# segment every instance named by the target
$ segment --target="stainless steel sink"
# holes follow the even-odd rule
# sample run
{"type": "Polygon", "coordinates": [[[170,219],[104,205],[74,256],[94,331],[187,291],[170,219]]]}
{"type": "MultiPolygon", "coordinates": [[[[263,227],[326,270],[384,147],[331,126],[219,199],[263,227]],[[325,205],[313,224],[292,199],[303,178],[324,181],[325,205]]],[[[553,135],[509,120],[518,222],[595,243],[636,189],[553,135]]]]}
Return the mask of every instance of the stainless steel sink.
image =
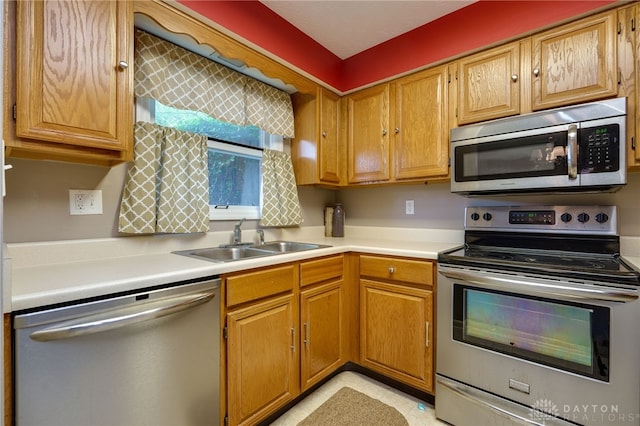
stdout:
{"type": "Polygon", "coordinates": [[[289,241],[275,241],[271,242],[267,242],[253,246],[253,247],[272,252],[279,253],[286,253],[293,252],[302,251],[320,248],[329,246],[310,243],[305,243],[289,241]]]}
{"type": "Polygon", "coordinates": [[[232,247],[218,247],[198,249],[191,250],[177,251],[173,253],[190,257],[199,258],[206,260],[217,262],[226,262],[245,259],[272,255],[273,252],[262,250],[247,246],[236,246],[232,247]]]}
{"type": "Polygon", "coordinates": [[[174,253],[185,256],[216,262],[227,262],[286,253],[296,252],[321,248],[330,246],[325,245],[287,241],[273,241],[262,244],[250,245],[245,244],[234,246],[225,246],[186,250],[172,252],[174,253]]]}

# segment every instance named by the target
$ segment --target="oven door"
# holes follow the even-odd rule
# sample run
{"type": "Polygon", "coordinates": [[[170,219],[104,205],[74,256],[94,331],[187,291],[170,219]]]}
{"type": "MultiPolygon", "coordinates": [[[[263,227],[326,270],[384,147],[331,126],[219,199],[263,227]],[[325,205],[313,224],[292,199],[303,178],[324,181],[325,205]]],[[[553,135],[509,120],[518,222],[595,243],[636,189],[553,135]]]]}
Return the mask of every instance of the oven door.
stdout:
{"type": "Polygon", "coordinates": [[[540,276],[521,276],[488,269],[472,269],[457,265],[439,264],[438,269],[438,322],[436,416],[454,424],[473,424],[487,411],[511,415],[514,424],[528,419],[534,424],[558,418],[585,425],[620,424],[640,425],[640,308],[637,291],[604,286],[599,284],[547,278],[540,276]],[[511,407],[497,409],[496,399],[511,407]]]}

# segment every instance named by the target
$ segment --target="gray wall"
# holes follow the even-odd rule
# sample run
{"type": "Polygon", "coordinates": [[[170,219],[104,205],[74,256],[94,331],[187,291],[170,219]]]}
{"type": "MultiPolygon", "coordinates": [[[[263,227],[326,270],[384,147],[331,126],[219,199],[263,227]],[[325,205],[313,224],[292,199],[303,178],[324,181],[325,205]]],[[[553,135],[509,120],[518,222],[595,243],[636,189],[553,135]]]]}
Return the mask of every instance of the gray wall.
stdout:
{"type": "MultiPolygon", "coordinates": [[[[6,243],[97,238],[105,238],[124,235],[117,232],[117,224],[120,200],[128,165],[124,164],[111,168],[81,165],[47,161],[40,161],[8,158],[7,162],[14,167],[6,174],[7,194],[5,200],[4,237],[6,243]],[[69,215],[69,189],[101,189],[103,198],[103,214],[74,216],[69,215]]],[[[322,211],[325,205],[333,204],[335,197],[335,191],[312,188],[299,188],[299,196],[303,209],[304,226],[323,226],[322,211]]],[[[232,230],[234,221],[210,221],[210,231],[232,230]]],[[[242,228],[251,229],[257,227],[257,221],[247,221],[242,228]]]]}
{"type": "Polygon", "coordinates": [[[542,204],[553,205],[616,205],[618,209],[620,235],[629,236],[640,236],[640,174],[631,172],[628,176],[628,185],[614,193],[596,194],[569,194],[559,195],[476,197],[469,198],[449,193],[449,183],[421,185],[404,185],[380,187],[346,189],[338,192],[336,199],[344,204],[346,225],[449,229],[462,229],[465,206],[542,204]],[[405,215],[405,200],[414,200],[415,215],[405,215]]]}
{"type": "MultiPolygon", "coordinates": [[[[14,166],[6,175],[7,194],[4,204],[4,238],[7,243],[114,237],[119,235],[117,231],[117,218],[120,199],[127,166],[121,165],[109,168],[43,161],[8,159],[8,163],[14,166]],[[68,189],[101,189],[103,193],[103,215],[69,216],[68,189]]],[[[505,204],[611,204],[618,206],[620,219],[620,235],[640,236],[640,174],[630,174],[628,186],[613,194],[583,194],[481,198],[468,198],[450,194],[448,184],[402,185],[383,187],[361,187],[334,191],[326,189],[299,187],[299,195],[303,208],[304,226],[322,226],[324,206],[338,201],[343,203],[346,213],[346,224],[361,226],[461,229],[463,221],[463,208],[468,205],[505,204]],[[405,215],[405,202],[408,198],[415,201],[415,215],[405,215]]],[[[231,230],[233,221],[211,222],[210,231],[231,230]]],[[[256,221],[243,225],[247,229],[256,228],[256,221]]]]}

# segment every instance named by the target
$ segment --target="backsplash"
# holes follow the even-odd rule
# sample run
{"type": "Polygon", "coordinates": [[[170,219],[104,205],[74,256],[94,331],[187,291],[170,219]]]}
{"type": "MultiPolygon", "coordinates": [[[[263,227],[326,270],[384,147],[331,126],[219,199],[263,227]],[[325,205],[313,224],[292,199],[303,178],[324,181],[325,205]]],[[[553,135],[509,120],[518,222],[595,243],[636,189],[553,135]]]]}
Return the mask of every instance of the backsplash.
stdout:
{"type": "MultiPolygon", "coordinates": [[[[107,168],[43,161],[7,159],[15,167],[6,174],[7,194],[4,205],[4,240],[9,243],[116,237],[119,204],[127,165],[107,168]],[[69,189],[101,189],[103,196],[103,215],[69,216],[69,189]]],[[[298,187],[304,218],[303,227],[324,226],[324,206],[340,202],[344,205],[346,226],[445,229],[462,230],[464,206],[471,205],[555,204],[613,204],[618,206],[620,235],[640,237],[640,219],[637,214],[640,208],[640,174],[633,173],[628,176],[628,185],[615,193],[467,198],[450,193],[448,183],[349,188],[338,191],[309,187],[298,187]],[[405,214],[405,200],[414,200],[414,215],[405,214]]],[[[233,221],[211,222],[210,231],[233,231],[233,221]]],[[[249,221],[242,227],[248,231],[257,227],[257,221],[249,221]]]]}

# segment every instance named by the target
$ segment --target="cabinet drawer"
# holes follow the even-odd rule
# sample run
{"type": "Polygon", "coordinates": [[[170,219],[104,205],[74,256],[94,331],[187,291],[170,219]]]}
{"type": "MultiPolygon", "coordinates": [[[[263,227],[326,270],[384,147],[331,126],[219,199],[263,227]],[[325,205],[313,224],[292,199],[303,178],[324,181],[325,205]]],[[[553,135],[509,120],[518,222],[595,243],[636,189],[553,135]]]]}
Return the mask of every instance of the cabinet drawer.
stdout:
{"type": "Polygon", "coordinates": [[[300,283],[301,287],[335,278],[338,279],[342,277],[343,273],[343,255],[320,259],[301,263],[300,268],[300,283]]]}
{"type": "Polygon", "coordinates": [[[287,266],[278,267],[227,277],[226,282],[227,306],[231,306],[293,290],[294,285],[297,281],[297,270],[296,265],[285,265],[287,266]]]}
{"type": "Polygon", "coordinates": [[[388,280],[401,281],[427,285],[433,285],[433,262],[430,261],[402,259],[390,257],[360,255],[360,275],[388,280]]]}

